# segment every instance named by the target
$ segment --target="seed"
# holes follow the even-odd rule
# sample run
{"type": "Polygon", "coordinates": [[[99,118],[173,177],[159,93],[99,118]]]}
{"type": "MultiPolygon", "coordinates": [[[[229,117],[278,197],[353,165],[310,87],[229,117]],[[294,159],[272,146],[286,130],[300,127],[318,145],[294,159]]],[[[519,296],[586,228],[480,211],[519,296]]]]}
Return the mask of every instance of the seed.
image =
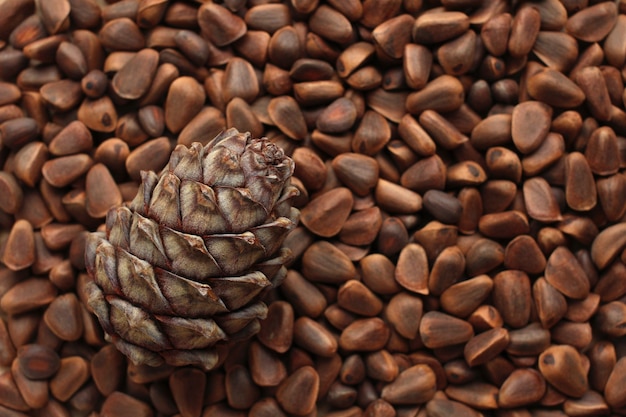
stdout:
{"type": "Polygon", "coordinates": [[[203,398],[201,394],[204,393],[206,382],[206,375],[201,370],[193,368],[179,368],[172,373],[169,377],[169,386],[177,408],[182,415],[187,416],[200,416],[203,406],[203,398]]]}
{"type": "Polygon", "coordinates": [[[178,137],[177,144],[182,144],[188,146],[195,142],[199,142],[205,144],[209,141],[208,137],[213,137],[226,128],[226,122],[224,116],[221,111],[214,107],[208,106],[200,110],[196,116],[183,128],[178,137]]]}
{"type": "Polygon", "coordinates": [[[480,275],[452,285],[445,290],[441,295],[440,299],[442,309],[447,312],[457,317],[464,318],[468,316],[479,307],[484,300],[489,296],[493,287],[493,282],[485,275],[480,275]]]}
{"type": "Polygon", "coordinates": [[[477,149],[482,150],[497,146],[501,146],[509,144],[511,140],[512,130],[512,116],[509,114],[496,114],[487,117],[478,123],[472,130],[470,140],[471,144],[477,149]]]}
{"type": "Polygon", "coordinates": [[[104,164],[98,163],[91,167],[87,173],[86,178],[86,209],[88,214],[92,217],[97,218],[101,218],[105,216],[109,208],[117,206],[122,203],[122,196],[110,172],[104,164]]]}
{"type": "Polygon", "coordinates": [[[310,30],[328,40],[340,44],[346,44],[352,40],[353,40],[353,31],[351,23],[346,17],[336,10],[326,5],[320,5],[311,16],[309,20],[309,26],[310,30]]]}
{"type": "Polygon", "coordinates": [[[77,356],[69,356],[61,359],[60,368],[50,381],[50,390],[53,396],[60,401],[66,401],[86,382],[89,377],[89,366],[87,361],[81,357],[77,356]]]}
{"type": "Polygon", "coordinates": [[[369,289],[365,285],[358,281],[354,280],[350,280],[343,284],[339,289],[337,296],[337,302],[340,307],[348,311],[364,316],[372,317],[377,315],[382,311],[383,305],[382,301],[369,289]]]}
{"type": "Polygon", "coordinates": [[[287,370],[280,358],[275,352],[256,342],[252,342],[248,351],[248,355],[251,377],[256,384],[262,387],[274,387],[280,384],[287,376],[287,370]]]}
{"type": "Polygon", "coordinates": [[[566,314],[568,307],[567,302],[564,296],[545,280],[545,278],[541,277],[533,284],[533,295],[538,316],[544,328],[549,329],[558,323],[566,314]]]}
{"type": "Polygon", "coordinates": [[[80,305],[76,296],[72,293],[66,293],[56,298],[48,307],[43,316],[45,322],[51,331],[58,337],[63,340],[70,341],[74,341],[81,337],[83,333],[83,325],[80,314],[80,305]]]}
{"type": "Polygon", "coordinates": [[[58,370],[60,366],[60,359],[57,353],[52,349],[46,346],[38,344],[29,344],[20,346],[17,352],[18,361],[20,372],[26,377],[33,380],[47,379],[54,375],[58,370]]]}
{"type": "Polygon", "coordinates": [[[580,264],[572,253],[566,247],[560,246],[554,250],[548,259],[545,272],[545,279],[560,292],[566,296],[576,299],[581,299],[586,297],[589,292],[589,282],[580,264]]]}
{"type": "Polygon", "coordinates": [[[469,28],[469,20],[467,15],[461,12],[440,12],[442,13],[424,14],[417,18],[413,27],[412,35],[414,42],[424,44],[439,43],[456,37],[466,32],[469,28]]]}
{"type": "Polygon", "coordinates": [[[298,415],[305,415],[311,412],[315,409],[315,403],[318,395],[319,383],[319,376],[315,369],[309,366],[304,366],[294,372],[281,383],[276,393],[276,399],[281,406],[286,412],[298,415]]]}
{"type": "Polygon", "coordinates": [[[535,8],[528,7],[526,8],[521,8],[515,15],[512,21],[510,35],[508,43],[508,50],[511,55],[515,57],[520,57],[528,54],[534,45],[540,29],[541,17],[539,13],[535,8]]]}
{"type": "Polygon", "coordinates": [[[539,369],[544,378],[557,389],[567,395],[578,398],[582,396],[588,389],[586,373],[579,353],[572,347],[568,345],[553,345],[542,353],[539,357],[539,369]]]}
{"type": "Polygon", "coordinates": [[[598,193],[598,197],[603,211],[609,221],[618,221],[624,214],[626,210],[626,201],[622,201],[626,195],[626,177],[621,174],[617,174],[604,178],[596,180],[596,186],[598,193]]]}
{"type": "Polygon", "coordinates": [[[298,140],[302,140],[306,137],[307,131],[305,120],[296,100],[290,96],[282,96],[271,99],[269,103],[267,109],[269,117],[280,130],[292,139],[298,140]]]}
{"type": "Polygon", "coordinates": [[[619,154],[617,140],[615,133],[610,127],[600,127],[592,132],[585,150],[585,157],[592,172],[595,174],[604,176],[614,174],[619,170],[619,154]]]}
{"type": "Polygon", "coordinates": [[[133,100],[142,97],[148,90],[156,72],[159,56],[155,50],[147,48],[139,51],[116,73],[111,82],[111,86],[117,95],[123,98],[133,100]],[[141,73],[140,77],[136,76],[141,73]]]}
{"type": "Polygon", "coordinates": [[[21,372],[20,366],[18,360],[14,360],[11,366],[11,374],[18,389],[25,403],[32,408],[41,408],[49,401],[48,386],[47,381],[37,381],[29,379],[21,372]]]}
{"type": "Polygon", "coordinates": [[[540,177],[535,177],[524,181],[523,188],[524,201],[528,215],[532,218],[544,222],[549,222],[562,220],[562,218],[557,200],[551,190],[550,186],[546,180],[540,177]]]}
{"type": "Polygon", "coordinates": [[[579,106],[585,99],[585,94],[576,84],[560,72],[550,69],[546,69],[532,76],[528,79],[527,86],[528,93],[537,100],[555,107],[570,108],[579,106]]]}
{"type": "Polygon", "coordinates": [[[571,16],[568,20],[565,26],[566,31],[578,39],[587,42],[596,42],[604,39],[614,26],[617,19],[617,6],[609,2],[605,3],[601,3],[585,8],[571,16]]]}
{"type": "Polygon", "coordinates": [[[203,106],[206,98],[204,90],[200,84],[192,77],[179,77],[171,83],[165,103],[165,124],[170,131],[177,133],[181,131],[185,125],[189,122],[199,113],[203,106]]]}
{"type": "Polygon", "coordinates": [[[511,136],[516,147],[521,153],[528,154],[535,150],[539,147],[549,131],[552,114],[552,109],[544,103],[530,100],[517,105],[513,110],[511,121],[511,136]]]}
{"type": "Polygon", "coordinates": [[[405,45],[403,55],[403,65],[404,75],[407,86],[415,90],[420,90],[428,83],[428,76],[431,70],[433,57],[431,51],[427,48],[421,45],[409,43],[405,45]]]}
{"type": "Polygon", "coordinates": [[[508,13],[502,13],[494,16],[483,25],[480,33],[481,39],[489,53],[497,57],[501,56],[506,52],[509,34],[512,22],[512,16],[508,13]]]}
{"type": "Polygon", "coordinates": [[[336,235],[341,229],[349,215],[352,208],[353,202],[352,194],[349,189],[343,187],[339,187],[324,193],[314,199],[302,209],[301,213],[300,220],[309,230],[317,235],[325,237],[330,237],[336,235]]]}
{"type": "Polygon", "coordinates": [[[250,8],[245,15],[245,22],[249,28],[256,30],[261,30],[271,34],[283,27],[291,24],[291,18],[288,7],[283,4],[261,4],[250,8]]]}
{"type": "Polygon", "coordinates": [[[393,382],[384,386],[380,397],[394,405],[404,405],[423,404],[430,400],[435,395],[436,387],[436,379],[435,374],[429,366],[424,364],[417,364],[401,372],[393,382]]]}
{"type": "Polygon", "coordinates": [[[620,337],[626,334],[624,330],[624,323],[626,320],[626,309],[623,303],[617,301],[613,301],[599,307],[599,308],[595,317],[595,324],[600,331],[612,337],[620,337]]]}
{"type": "Polygon", "coordinates": [[[319,81],[311,81],[295,83],[293,86],[295,99],[303,106],[314,106],[328,103],[342,96],[344,92],[344,88],[342,84],[336,81],[330,80],[323,80],[319,81]]]}
{"type": "Polygon", "coordinates": [[[479,221],[479,230],[486,236],[493,238],[512,238],[519,235],[528,233],[529,231],[528,221],[525,215],[521,212],[514,210],[497,213],[487,214],[482,216],[479,221]]]}
{"type": "Polygon", "coordinates": [[[134,397],[119,391],[116,391],[107,397],[102,405],[100,413],[101,417],[112,417],[122,415],[125,413],[132,413],[132,415],[139,417],[149,417],[153,415],[153,412],[149,405],[144,402],[139,400],[134,397]]]}
{"type": "Polygon", "coordinates": [[[468,322],[452,316],[436,311],[428,311],[422,318],[420,325],[420,336],[424,345],[430,348],[440,348],[467,342],[474,334],[472,327],[468,322]]]}
{"type": "Polygon", "coordinates": [[[410,14],[403,14],[392,18],[380,24],[372,32],[372,36],[375,43],[380,48],[390,57],[397,59],[402,58],[404,49],[411,39],[411,29],[414,19],[410,14]]]}
{"type": "Polygon", "coordinates": [[[99,132],[110,132],[114,131],[117,124],[117,112],[113,103],[108,96],[104,96],[96,100],[89,99],[85,99],[80,106],[77,114],[78,120],[82,122],[90,129],[99,132]]]}
{"type": "Polygon", "coordinates": [[[422,90],[408,94],[406,102],[406,109],[412,114],[418,115],[425,110],[431,110],[444,113],[458,109],[464,101],[465,93],[462,85],[458,79],[449,75],[441,75],[428,83],[422,90]]]}
{"type": "Polygon", "coordinates": [[[477,335],[468,341],[464,348],[464,357],[470,367],[482,365],[493,359],[503,351],[509,343],[509,335],[507,330],[503,328],[493,328],[477,335]]]}
{"type": "Polygon", "coordinates": [[[302,260],[303,264],[302,274],[311,281],[340,284],[356,277],[356,270],[350,259],[334,245],[327,241],[319,241],[314,243],[304,252],[302,260]]]}
{"type": "Polygon", "coordinates": [[[423,247],[418,244],[409,244],[404,246],[400,252],[395,273],[395,278],[398,284],[411,291],[422,294],[428,294],[428,288],[427,286],[429,274],[429,270],[427,254],[423,247]]]}
{"type": "MultiPolygon", "coordinates": [[[[26,220],[17,220],[13,225],[4,246],[4,253],[1,261],[10,269],[16,271],[27,268],[33,264],[36,260],[34,236],[31,224],[26,220]]],[[[3,300],[7,297],[5,293],[3,300]]]]}
{"type": "Polygon", "coordinates": [[[421,210],[422,204],[422,199],[420,195],[410,190],[399,185],[380,178],[375,189],[375,198],[379,206],[383,209],[392,213],[411,214],[421,210]]]}
{"type": "Polygon", "coordinates": [[[527,176],[534,176],[543,171],[547,168],[552,165],[553,168],[560,166],[557,163],[562,160],[563,165],[560,167],[564,169],[565,158],[560,158],[564,155],[565,147],[565,143],[562,135],[549,132],[544,141],[537,150],[530,154],[522,158],[522,167],[523,173],[527,176]]]}
{"type": "Polygon", "coordinates": [[[161,137],[148,141],[134,149],[128,156],[125,162],[126,170],[132,179],[139,181],[141,170],[152,170],[158,172],[166,165],[171,148],[169,140],[165,137],[161,137]]]}
{"type": "Polygon", "coordinates": [[[343,97],[334,101],[319,114],[316,123],[317,128],[322,132],[331,134],[343,132],[351,128],[356,120],[357,116],[357,111],[353,101],[343,97]]]}
{"type": "Polygon", "coordinates": [[[423,308],[423,304],[421,299],[406,292],[400,292],[391,298],[388,303],[385,312],[386,318],[396,332],[409,340],[415,339],[418,335],[419,325],[422,316],[423,308]]]}
{"type": "Polygon", "coordinates": [[[502,315],[504,322],[512,327],[519,328],[525,326],[530,318],[531,306],[531,294],[530,281],[528,276],[525,272],[517,270],[507,270],[499,273],[494,277],[493,297],[494,301],[494,305],[502,315]]]}
{"type": "Polygon", "coordinates": [[[471,68],[474,63],[476,42],[477,34],[472,30],[468,30],[462,35],[443,44],[437,51],[437,57],[439,62],[447,74],[456,75],[461,75],[467,73],[471,68]]]}
{"type": "Polygon", "coordinates": [[[310,353],[324,357],[331,357],[337,350],[337,342],[334,336],[321,324],[307,317],[300,317],[295,321],[293,331],[294,342],[310,353]]]}
{"type": "Polygon", "coordinates": [[[543,397],[546,390],[546,384],[544,379],[538,371],[529,368],[527,369],[517,369],[512,372],[502,385],[498,394],[498,406],[505,408],[513,408],[526,406],[537,402],[543,397]]]}
{"type": "Polygon", "coordinates": [[[99,351],[95,353],[90,362],[90,373],[97,388],[103,396],[108,397],[119,388],[125,375],[126,369],[124,357],[112,344],[101,347],[99,351]]]}
{"type": "Polygon", "coordinates": [[[375,351],[383,348],[386,344],[390,335],[390,330],[384,321],[377,317],[372,318],[360,319],[354,321],[345,328],[342,332],[339,339],[339,347],[348,351],[375,351]]]}

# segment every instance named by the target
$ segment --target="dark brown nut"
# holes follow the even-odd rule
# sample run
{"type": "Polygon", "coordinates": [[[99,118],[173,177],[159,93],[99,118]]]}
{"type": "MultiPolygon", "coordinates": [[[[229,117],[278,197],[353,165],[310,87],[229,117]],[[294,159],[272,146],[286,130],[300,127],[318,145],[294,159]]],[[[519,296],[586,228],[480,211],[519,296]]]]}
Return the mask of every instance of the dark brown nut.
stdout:
{"type": "Polygon", "coordinates": [[[339,187],[322,194],[310,202],[301,211],[301,215],[300,220],[308,229],[317,235],[327,237],[335,236],[342,228],[352,209],[353,203],[352,194],[348,188],[339,187]]]}
{"type": "Polygon", "coordinates": [[[390,329],[384,321],[377,317],[370,318],[355,320],[342,331],[339,340],[339,347],[347,351],[377,351],[385,346],[390,336],[390,329]]]}
{"type": "Polygon", "coordinates": [[[17,178],[30,187],[35,187],[41,178],[42,176],[41,170],[43,166],[48,159],[48,149],[43,142],[35,141],[37,142],[31,142],[25,145],[15,154],[14,161],[15,165],[14,170],[14,174],[17,178]]]}
{"type": "Polygon", "coordinates": [[[400,252],[395,271],[395,278],[398,284],[411,291],[422,294],[428,294],[428,284],[429,270],[427,254],[423,247],[416,243],[412,243],[404,246],[400,252]]]}
{"type": "Polygon", "coordinates": [[[519,10],[515,15],[511,24],[511,30],[508,45],[508,52],[515,57],[520,57],[528,54],[532,49],[540,29],[541,17],[537,9],[530,7],[526,7],[519,10]]]}
{"type": "Polygon", "coordinates": [[[293,332],[294,342],[307,351],[313,354],[324,357],[329,357],[334,355],[338,348],[337,341],[332,333],[326,329],[323,325],[315,321],[308,317],[303,316],[297,319],[294,323],[293,332]]]}
{"type": "Polygon", "coordinates": [[[311,81],[295,83],[293,86],[294,94],[295,99],[303,106],[313,106],[328,103],[340,97],[344,94],[344,88],[342,84],[336,81],[330,80],[322,80],[320,81],[311,81]]]}
{"type": "Polygon", "coordinates": [[[498,396],[498,405],[503,408],[513,408],[527,406],[537,402],[543,397],[546,390],[546,383],[543,377],[538,371],[529,368],[527,369],[518,369],[512,372],[504,382],[500,388],[498,396]]]}
{"type": "Polygon", "coordinates": [[[615,174],[618,171],[620,162],[617,138],[613,129],[607,126],[603,126],[593,131],[588,141],[584,154],[590,169],[594,174],[604,176],[615,174]]]}
{"type": "Polygon", "coordinates": [[[79,356],[70,356],[61,359],[60,368],[50,381],[50,391],[55,398],[61,401],[67,401],[88,379],[90,375],[89,370],[89,363],[83,358],[79,356]]]}
{"type": "Polygon", "coordinates": [[[391,138],[391,131],[388,123],[386,119],[376,111],[367,110],[363,116],[353,136],[351,145],[353,152],[356,152],[372,156],[379,152],[388,143],[391,138]]]}
{"type": "Polygon", "coordinates": [[[194,78],[185,76],[186,77],[180,77],[173,81],[170,86],[167,95],[164,108],[165,124],[170,131],[174,133],[180,132],[200,111],[203,107],[206,97],[204,89],[194,78]]]}
{"type": "Polygon", "coordinates": [[[479,229],[485,236],[493,238],[512,238],[519,235],[529,233],[529,227],[528,220],[522,212],[513,210],[497,213],[487,214],[482,216],[479,221],[479,229]]]}
{"type": "Polygon", "coordinates": [[[383,387],[381,397],[390,403],[396,405],[409,405],[422,404],[428,401],[435,395],[436,387],[436,376],[432,369],[426,364],[417,364],[401,372],[393,382],[383,387]]]}
{"type": "Polygon", "coordinates": [[[365,42],[357,42],[346,47],[337,60],[336,65],[337,72],[340,77],[347,78],[358,68],[369,60],[373,56],[375,49],[371,43],[365,42]]]}
{"type": "Polygon", "coordinates": [[[532,51],[536,55],[549,67],[562,72],[567,72],[578,59],[578,45],[576,39],[568,34],[562,32],[540,31],[537,37],[534,45],[532,51]]]}
{"type": "Polygon", "coordinates": [[[103,25],[98,34],[99,39],[103,47],[112,51],[137,51],[143,48],[145,44],[144,37],[136,23],[127,17],[122,17],[108,21],[103,25]]]}
{"type": "Polygon", "coordinates": [[[467,14],[460,12],[441,12],[439,13],[427,13],[422,15],[415,20],[412,31],[413,40],[417,43],[426,44],[439,43],[456,37],[466,32],[469,28],[470,23],[467,14]]]}
{"type": "Polygon", "coordinates": [[[156,72],[159,58],[159,54],[153,49],[146,48],[139,51],[116,73],[111,82],[111,86],[117,95],[125,99],[134,100],[143,96],[148,90],[156,72]]]}
{"type": "Polygon", "coordinates": [[[471,70],[475,60],[475,52],[477,41],[477,34],[472,30],[468,30],[462,35],[454,39],[447,42],[438,48],[437,53],[437,57],[446,74],[457,75],[462,75],[471,70]]]}
{"type": "Polygon", "coordinates": [[[281,301],[277,301],[269,305],[267,316],[261,325],[261,329],[257,336],[260,342],[277,353],[285,353],[291,345],[293,336],[294,313],[291,304],[281,301]]]}
{"type": "Polygon", "coordinates": [[[298,104],[294,98],[290,96],[280,96],[270,100],[267,109],[269,117],[278,128],[285,134],[292,139],[299,140],[303,140],[307,135],[307,129],[305,120],[298,104]]]}
{"type": "Polygon", "coordinates": [[[571,108],[579,106],[585,99],[585,94],[573,81],[558,71],[551,69],[546,69],[530,77],[527,82],[527,89],[529,94],[535,99],[555,107],[566,108],[571,108]]]}
{"type": "Polygon", "coordinates": [[[115,130],[117,124],[118,114],[112,101],[108,96],[104,96],[97,99],[85,99],[80,106],[77,114],[78,120],[82,122],[90,129],[99,132],[111,132],[115,130]]]}
{"type": "Polygon", "coordinates": [[[433,110],[439,112],[449,112],[458,109],[464,101],[465,95],[463,86],[457,78],[446,74],[444,74],[427,83],[425,87],[419,91],[410,93],[406,101],[406,108],[412,114],[418,115],[425,110],[433,110]]]}
{"type": "Polygon", "coordinates": [[[528,276],[525,272],[517,270],[506,270],[497,274],[494,278],[493,295],[494,305],[502,315],[504,322],[510,326],[516,328],[524,327],[529,321],[531,310],[531,291],[530,280],[528,276]]]}
{"type": "Polygon", "coordinates": [[[134,149],[128,156],[125,161],[126,170],[131,178],[137,181],[140,181],[140,170],[152,170],[158,173],[166,164],[172,147],[167,137],[161,137],[148,141],[134,149]]]}
{"type": "Polygon", "coordinates": [[[524,181],[523,188],[524,203],[529,217],[542,222],[550,222],[563,220],[559,205],[547,181],[540,177],[535,177],[524,181]]]}
{"type": "Polygon", "coordinates": [[[386,21],[377,26],[372,32],[373,39],[377,46],[389,57],[398,59],[402,58],[405,46],[411,41],[411,28],[415,20],[410,14],[401,14],[386,21]]]}
{"type": "Polygon", "coordinates": [[[327,107],[322,112],[318,117],[316,121],[316,127],[322,132],[331,134],[344,132],[351,128],[356,120],[357,116],[357,110],[352,100],[342,97],[334,101],[327,107]]]}
{"type": "Polygon", "coordinates": [[[48,306],[43,316],[43,318],[49,329],[58,337],[62,340],[69,341],[74,341],[79,339],[83,334],[83,324],[81,316],[79,299],[72,293],[67,293],[59,296],[48,306]]]}
{"type": "Polygon", "coordinates": [[[532,153],[523,157],[522,162],[522,170],[525,175],[530,177],[536,175],[552,165],[553,166],[561,159],[565,152],[565,142],[563,136],[557,133],[548,133],[548,134],[542,144],[532,153]]]}
{"type": "Polygon", "coordinates": [[[66,126],[53,138],[48,147],[50,153],[56,156],[63,156],[78,153],[90,151],[93,145],[92,134],[82,122],[76,120],[71,122],[66,126]]]}
{"type": "Polygon", "coordinates": [[[552,117],[552,108],[543,103],[535,101],[527,101],[517,105],[513,110],[511,121],[511,135],[516,148],[522,153],[527,154],[535,150],[539,147],[549,131],[552,117]]]}
{"type": "Polygon", "coordinates": [[[424,208],[432,214],[434,218],[435,218],[443,223],[454,224],[458,222],[461,216],[463,208],[458,199],[452,195],[438,190],[428,190],[423,197],[423,202],[424,208]]]}
{"type": "Polygon", "coordinates": [[[617,19],[617,7],[614,3],[608,2],[601,2],[601,3],[585,8],[569,18],[565,26],[565,30],[573,36],[580,40],[587,42],[597,42],[605,38],[614,26],[617,19]]]}
{"type": "Polygon", "coordinates": [[[403,65],[404,75],[407,86],[415,90],[418,90],[424,87],[428,81],[428,76],[431,70],[433,58],[432,53],[429,49],[421,45],[410,43],[405,45],[403,56],[403,65]]]}
{"type": "Polygon", "coordinates": [[[508,13],[502,13],[494,16],[485,23],[481,28],[480,36],[486,48],[490,54],[497,57],[502,55],[507,51],[508,40],[512,22],[512,16],[508,13]]]}
{"type": "Polygon", "coordinates": [[[359,281],[351,280],[343,284],[339,289],[337,296],[337,304],[342,308],[353,313],[364,316],[371,317],[378,315],[382,311],[383,303],[372,291],[359,281]]]}
{"type": "Polygon", "coordinates": [[[356,277],[357,272],[351,260],[333,244],[327,241],[321,240],[310,245],[304,253],[302,260],[303,264],[302,269],[302,274],[311,281],[318,282],[336,284],[340,284],[356,277]]]}
{"type": "Polygon", "coordinates": [[[0,136],[3,146],[16,149],[34,140],[39,133],[39,128],[36,121],[34,119],[26,117],[19,118],[8,120],[0,124],[0,136]]]}
{"type": "Polygon", "coordinates": [[[472,338],[474,334],[472,327],[467,321],[436,311],[431,311],[423,315],[420,325],[419,331],[421,339],[425,346],[432,348],[440,348],[460,344],[466,342],[472,338]]]}
{"type": "Polygon", "coordinates": [[[605,386],[605,390],[604,392],[607,403],[612,407],[617,408],[623,408],[626,404],[626,397],[622,388],[626,379],[626,360],[620,358],[615,365],[609,376],[605,386]]]}
{"type": "Polygon", "coordinates": [[[56,373],[60,367],[60,359],[57,353],[51,348],[44,345],[36,344],[21,345],[17,351],[17,359],[21,373],[28,378],[33,380],[48,379],[56,373]]]}
{"type": "Polygon", "coordinates": [[[107,397],[102,405],[100,414],[103,416],[113,416],[125,413],[131,413],[138,417],[149,417],[154,414],[152,408],[144,402],[120,391],[116,391],[107,397]]]}
{"type": "Polygon", "coordinates": [[[295,371],[280,384],[276,393],[276,399],[283,409],[289,413],[300,415],[307,415],[315,409],[318,394],[320,377],[314,368],[308,366],[304,366],[295,371]]]}
{"type": "Polygon", "coordinates": [[[624,330],[624,323],[626,319],[626,305],[619,301],[613,301],[599,307],[594,320],[595,327],[605,334],[611,337],[621,337],[626,333],[624,330]]]}
{"type": "Polygon", "coordinates": [[[540,372],[548,382],[561,392],[571,397],[580,398],[588,389],[587,374],[580,355],[576,349],[569,345],[553,345],[542,353],[539,357],[538,363],[540,372]]]}
{"type": "Polygon", "coordinates": [[[464,356],[469,366],[473,366],[482,365],[488,362],[497,356],[505,349],[509,342],[509,335],[507,330],[503,328],[495,328],[486,331],[475,336],[467,342],[464,348],[464,356]]]}
{"type": "Polygon", "coordinates": [[[479,150],[488,149],[492,147],[508,145],[511,141],[512,129],[512,116],[509,114],[503,113],[505,114],[495,114],[487,117],[479,122],[471,131],[470,142],[475,148],[479,150]]]}
{"type": "MultiPolygon", "coordinates": [[[[14,271],[22,270],[32,265],[36,261],[35,240],[31,223],[26,220],[21,219],[16,221],[11,228],[11,230],[4,244],[4,252],[2,258],[2,262],[10,269],[14,271]]],[[[11,300],[11,298],[4,300],[7,296],[16,287],[14,287],[1,299],[7,303],[20,303],[20,300],[11,300]]],[[[6,308],[2,308],[6,311],[6,308]]]]}
{"type": "Polygon", "coordinates": [[[560,292],[569,298],[580,299],[585,298],[589,292],[590,283],[580,264],[574,255],[566,247],[560,246],[554,250],[548,259],[545,272],[545,279],[560,292]]]}
{"type": "Polygon", "coordinates": [[[584,93],[587,101],[587,106],[596,120],[606,121],[610,120],[611,114],[611,99],[606,81],[599,67],[594,66],[590,66],[580,69],[576,74],[574,80],[584,93]]]}
{"type": "Polygon", "coordinates": [[[451,314],[457,317],[464,318],[468,316],[479,307],[484,300],[490,295],[493,287],[493,281],[486,275],[480,275],[455,284],[446,289],[441,295],[440,300],[442,309],[451,314]]]}

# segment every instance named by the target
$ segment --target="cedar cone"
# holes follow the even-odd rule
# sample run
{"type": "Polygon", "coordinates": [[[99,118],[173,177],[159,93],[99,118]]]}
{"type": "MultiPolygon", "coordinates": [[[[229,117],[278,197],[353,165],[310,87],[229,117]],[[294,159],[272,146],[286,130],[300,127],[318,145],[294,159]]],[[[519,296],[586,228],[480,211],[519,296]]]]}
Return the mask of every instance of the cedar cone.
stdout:
{"type": "Polygon", "coordinates": [[[159,175],[151,171],[143,171],[141,185],[134,200],[124,206],[110,209],[106,217],[106,232],[91,233],[84,251],[89,278],[84,293],[86,302],[101,324],[109,340],[134,363],[156,366],[165,363],[176,366],[193,365],[208,371],[222,362],[229,343],[248,338],[257,332],[268,308],[261,300],[264,293],[280,284],[286,273],[285,262],[290,258],[290,250],[281,247],[284,238],[296,225],[299,213],[290,203],[299,191],[289,183],[295,163],[277,146],[265,138],[257,139],[229,128],[204,146],[194,142],[189,148],[179,144],[172,153],[168,164],[159,175]]]}

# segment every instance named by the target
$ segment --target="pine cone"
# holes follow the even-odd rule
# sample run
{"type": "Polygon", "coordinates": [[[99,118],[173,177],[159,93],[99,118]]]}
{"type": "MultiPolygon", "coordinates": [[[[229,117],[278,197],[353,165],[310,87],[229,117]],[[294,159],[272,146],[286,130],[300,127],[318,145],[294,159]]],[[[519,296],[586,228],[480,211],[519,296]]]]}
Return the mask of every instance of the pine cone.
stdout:
{"type": "Polygon", "coordinates": [[[295,164],[281,149],[266,139],[252,139],[249,134],[230,129],[220,134],[205,146],[194,142],[190,148],[178,144],[160,175],[142,171],[142,182],[136,197],[126,206],[111,209],[106,216],[106,233],[92,233],[87,242],[85,256],[89,278],[84,291],[86,302],[98,318],[109,339],[134,363],[156,366],[164,362],[175,366],[194,365],[209,371],[219,363],[229,343],[250,337],[259,330],[259,319],[265,318],[267,307],[260,299],[267,290],[280,284],[286,273],[284,265],[291,253],[281,245],[288,232],[295,227],[299,213],[290,202],[299,191],[289,183],[295,164]]]}

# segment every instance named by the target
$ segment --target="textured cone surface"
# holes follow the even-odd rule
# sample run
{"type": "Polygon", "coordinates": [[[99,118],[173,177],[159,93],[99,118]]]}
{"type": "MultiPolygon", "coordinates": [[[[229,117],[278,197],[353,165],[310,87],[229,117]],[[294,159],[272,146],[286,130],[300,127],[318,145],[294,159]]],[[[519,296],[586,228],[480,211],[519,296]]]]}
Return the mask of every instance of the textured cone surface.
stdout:
{"type": "Polygon", "coordinates": [[[111,209],[106,216],[106,233],[92,233],[87,242],[85,257],[90,280],[85,287],[85,298],[112,342],[136,364],[158,365],[164,362],[175,366],[192,365],[208,370],[217,365],[228,343],[250,337],[259,330],[259,320],[265,317],[267,309],[261,298],[267,290],[280,284],[286,273],[284,265],[290,254],[281,245],[288,232],[295,227],[299,213],[290,203],[298,191],[289,183],[295,164],[282,150],[265,138],[255,139],[232,128],[220,134],[205,146],[195,142],[188,148],[181,144],[173,151],[168,164],[161,173],[142,172],[142,183],[134,200],[125,206],[111,209]]]}

